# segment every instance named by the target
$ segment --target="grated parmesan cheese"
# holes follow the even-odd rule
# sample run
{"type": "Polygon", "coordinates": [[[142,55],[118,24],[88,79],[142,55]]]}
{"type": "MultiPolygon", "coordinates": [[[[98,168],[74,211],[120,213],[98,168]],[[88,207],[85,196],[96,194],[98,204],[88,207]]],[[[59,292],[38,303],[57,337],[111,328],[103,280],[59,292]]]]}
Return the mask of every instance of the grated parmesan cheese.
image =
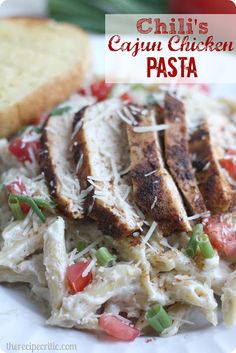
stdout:
{"type": "Polygon", "coordinates": [[[202,170],[204,171],[208,170],[211,164],[211,163],[209,160],[205,165],[203,169],[202,170]]]}
{"type": "Polygon", "coordinates": [[[145,236],[144,238],[143,236],[143,243],[147,243],[151,237],[155,230],[157,226],[157,223],[154,221],[151,225],[146,235],[145,236]]]}
{"type": "Polygon", "coordinates": [[[152,210],[155,206],[157,202],[157,196],[155,196],[154,200],[151,206],[151,208],[152,210]]]}
{"type": "Polygon", "coordinates": [[[165,130],[169,128],[169,125],[167,124],[157,124],[159,125],[142,126],[133,127],[133,131],[137,133],[143,133],[150,132],[161,131],[165,130]]]}
{"type": "Polygon", "coordinates": [[[103,237],[99,237],[99,238],[86,247],[85,249],[81,251],[75,256],[75,260],[77,261],[78,259],[82,257],[87,253],[93,249],[101,242],[102,238],[103,237]]]}
{"type": "Polygon", "coordinates": [[[197,220],[195,219],[210,217],[211,214],[210,211],[206,211],[206,212],[200,214],[196,214],[192,216],[190,216],[189,215],[188,220],[197,220]]]}
{"type": "Polygon", "coordinates": [[[86,277],[91,270],[92,268],[96,266],[96,260],[95,258],[91,260],[91,261],[84,271],[83,270],[82,277],[86,277]]]}
{"type": "Polygon", "coordinates": [[[117,116],[122,120],[129,125],[133,126],[131,125],[133,125],[132,121],[127,118],[122,112],[123,111],[118,110],[120,111],[117,111],[117,116]]]}
{"type": "Polygon", "coordinates": [[[81,154],[79,160],[76,166],[76,173],[78,173],[82,166],[83,165],[83,161],[84,157],[82,153],[81,154]]]}
{"type": "Polygon", "coordinates": [[[148,173],[144,174],[144,177],[147,177],[157,172],[159,170],[157,169],[154,170],[148,173]]]}

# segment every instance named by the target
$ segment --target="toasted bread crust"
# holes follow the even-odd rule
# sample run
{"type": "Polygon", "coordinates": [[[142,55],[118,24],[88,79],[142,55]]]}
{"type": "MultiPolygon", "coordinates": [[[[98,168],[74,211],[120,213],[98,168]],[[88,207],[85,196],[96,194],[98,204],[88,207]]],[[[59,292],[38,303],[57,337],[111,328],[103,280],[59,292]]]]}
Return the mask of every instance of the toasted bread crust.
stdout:
{"type": "MultiPolygon", "coordinates": [[[[169,232],[180,230],[189,231],[191,227],[187,219],[187,215],[181,202],[182,202],[177,189],[171,177],[165,168],[162,156],[158,137],[156,132],[140,133],[134,132],[133,127],[129,125],[127,128],[131,154],[131,172],[135,199],[140,208],[158,222],[158,225],[166,235],[169,232]]],[[[153,111],[150,111],[147,116],[143,115],[135,116],[136,120],[140,126],[155,125],[155,115],[153,111]]]]}
{"type": "Polygon", "coordinates": [[[191,162],[188,143],[189,138],[187,130],[187,124],[185,116],[184,104],[169,94],[166,94],[165,101],[165,111],[164,115],[166,124],[170,126],[165,131],[165,149],[166,161],[169,168],[170,172],[177,184],[185,199],[187,204],[191,211],[191,212],[199,214],[206,211],[206,207],[202,196],[197,184],[196,178],[195,178],[191,162]]]}
{"type": "Polygon", "coordinates": [[[52,78],[46,83],[40,86],[15,104],[8,106],[0,111],[0,123],[1,127],[0,132],[0,137],[7,137],[16,132],[23,126],[30,123],[41,113],[50,110],[56,105],[67,99],[71,93],[77,90],[80,86],[84,78],[89,65],[89,47],[87,38],[85,33],[75,26],[67,24],[60,25],[55,22],[50,20],[29,18],[14,18],[7,21],[13,21],[13,23],[19,23],[25,26],[25,28],[39,25],[46,26],[53,23],[57,26],[62,26],[66,29],[67,28],[73,29],[76,33],[80,33],[84,46],[83,58],[75,58],[74,65],[73,65],[59,75],[52,78]]]}
{"type": "Polygon", "coordinates": [[[190,150],[193,155],[193,166],[196,170],[196,175],[200,189],[203,195],[207,208],[214,213],[225,212],[231,208],[235,201],[235,191],[233,190],[223,174],[221,168],[215,155],[214,148],[211,140],[210,131],[207,121],[203,121],[193,133],[190,140],[190,150]]]}

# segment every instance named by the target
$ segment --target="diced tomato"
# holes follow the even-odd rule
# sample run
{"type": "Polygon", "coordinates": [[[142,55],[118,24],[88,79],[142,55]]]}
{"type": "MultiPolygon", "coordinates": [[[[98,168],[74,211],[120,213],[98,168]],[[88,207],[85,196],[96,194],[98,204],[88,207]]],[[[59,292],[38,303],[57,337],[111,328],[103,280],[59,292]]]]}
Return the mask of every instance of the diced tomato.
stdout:
{"type": "Polygon", "coordinates": [[[25,185],[20,178],[16,178],[13,182],[7,185],[6,187],[9,193],[18,194],[18,195],[25,194],[26,194],[26,189],[25,185]]]}
{"type": "Polygon", "coordinates": [[[102,80],[98,81],[92,82],[90,86],[86,88],[84,87],[79,89],[78,93],[82,95],[83,96],[88,96],[90,95],[96,98],[98,102],[100,102],[108,98],[109,94],[110,94],[113,87],[113,83],[106,83],[105,80],[102,80]]]}
{"type": "Polygon", "coordinates": [[[105,80],[100,80],[102,81],[97,81],[91,84],[90,89],[92,97],[93,96],[97,98],[97,101],[102,101],[108,98],[108,97],[111,92],[113,85],[113,84],[106,83],[105,80]]]}
{"type": "MultiPolygon", "coordinates": [[[[11,193],[19,195],[26,195],[27,193],[25,185],[20,178],[16,178],[12,183],[6,186],[8,192],[11,193]]],[[[29,212],[30,208],[30,206],[29,205],[25,203],[21,203],[21,208],[24,214],[26,214],[29,212]]]]}
{"type": "Polygon", "coordinates": [[[83,96],[86,96],[87,94],[87,92],[85,88],[82,88],[77,92],[83,96]]]}
{"type": "Polygon", "coordinates": [[[209,218],[205,221],[204,230],[207,235],[208,235],[210,240],[212,244],[219,252],[219,254],[228,257],[232,257],[236,255],[236,233],[233,228],[233,226],[230,221],[223,217],[218,215],[216,215],[209,218]]]}
{"type": "Polygon", "coordinates": [[[136,328],[132,326],[116,316],[104,313],[100,316],[99,321],[99,327],[109,335],[120,340],[125,341],[133,341],[136,337],[140,335],[140,331],[136,328]]]}
{"type": "Polygon", "coordinates": [[[221,159],[220,162],[221,166],[225,169],[226,169],[231,178],[235,179],[236,181],[236,149],[230,148],[229,148],[225,150],[225,158],[221,159]]]}
{"type": "Polygon", "coordinates": [[[231,178],[232,178],[236,180],[236,159],[234,158],[228,158],[220,160],[220,163],[223,168],[226,169],[231,178]]]}
{"type": "Polygon", "coordinates": [[[120,99],[121,99],[128,103],[132,103],[133,100],[131,96],[128,92],[123,93],[121,96],[120,94],[120,99]]]}
{"type": "Polygon", "coordinates": [[[33,124],[36,125],[42,125],[46,122],[50,115],[50,113],[48,112],[44,112],[40,114],[33,120],[33,124]]]}
{"type": "Polygon", "coordinates": [[[225,153],[226,151],[226,156],[236,156],[236,149],[230,148],[226,149],[225,153]]]}
{"type": "Polygon", "coordinates": [[[24,214],[28,214],[29,211],[31,207],[29,205],[25,203],[21,203],[20,205],[21,209],[24,214]]]}
{"type": "Polygon", "coordinates": [[[99,80],[101,81],[96,81],[92,83],[91,84],[88,88],[82,88],[77,92],[80,94],[84,96],[89,95],[91,95],[97,99],[97,101],[102,101],[108,98],[109,94],[110,94],[113,87],[113,84],[106,83],[105,80],[99,80]]]}
{"type": "Polygon", "coordinates": [[[71,293],[73,294],[81,291],[91,282],[92,278],[92,273],[90,270],[86,276],[83,276],[83,274],[86,269],[90,263],[92,261],[87,261],[85,262],[79,262],[72,265],[68,266],[66,274],[68,285],[71,293]]]}
{"type": "Polygon", "coordinates": [[[27,135],[22,135],[21,137],[17,137],[12,140],[9,145],[9,151],[19,160],[17,161],[23,162],[28,161],[32,163],[33,161],[32,154],[34,155],[36,160],[38,160],[39,159],[40,141],[39,135],[35,134],[35,138],[33,134],[29,134],[27,135]]]}

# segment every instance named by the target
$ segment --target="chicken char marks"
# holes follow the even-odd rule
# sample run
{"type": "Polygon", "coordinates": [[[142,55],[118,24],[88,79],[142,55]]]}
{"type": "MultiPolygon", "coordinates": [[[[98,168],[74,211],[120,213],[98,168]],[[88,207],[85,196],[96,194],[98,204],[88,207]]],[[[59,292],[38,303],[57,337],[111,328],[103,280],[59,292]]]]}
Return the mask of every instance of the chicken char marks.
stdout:
{"type": "Polygon", "coordinates": [[[86,188],[91,182],[94,187],[87,199],[87,203],[88,213],[90,217],[97,221],[99,228],[103,233],[118,237],[131,235],[139,230],[142,223],[134,208],[134,203],[130,200],[131,182],[127,178],[119,176],[120,171],[124,170],[130,165],[127,135],[124,122],[118,117],[117,113],[123,105],[122,101],[115,99],[103,101],[82,110],[74,119],[73,146],[73,150],[74,160],[76,164],[81,164],[81,168],[78,168],[77,175],[81,185],[86,188]],[[125,191],[126,198],[122,197],[125,191]]]}
{"type": "MultiPolygon", "coordinates": [[[[84,196],[79,181],[77,180],[75,171],[76,167],[73,162],[72,155],[70,148],[72,130],[72,126],[74,115],[74,111],[70,111],[58,116],[54,115],[49,117],[43,128],[42,139],[42,148],[40,154],[40,163],[41,169],[44,174],[46,183],[52,197],[55,201],[62,212],[71,219],[79,219],[84,217],[84,196]]],[[[84,106],[92,103],[93,100],[82,97],[78,97],[77,106],[78,110],[84,106]]]]}
{"type": "Polygon", "coordinates": [[[206,120],[202,120],[191,135],[190,144],[190,150],[192,154],[193,162],[193,166],[196,170],[196,175],[199,185],[201,191],[208,209],[214,213],[225,212],[235,203],[235,191],[231,187],[222,170],[217,158],[216,152],[211,136],[210,128],[206,120]]]}
{"type": "Polygon", "coordinates": [[[166,163],[167,163],[170,172],[184,198],[189,209],[192,214],[200,214],[206,211],[206,207],[202,196],[197,184],[197,181],[195,177],[191,162],[191,157],[189,151],[188,141],[189,139],[186,119],[185,114],[184,104],[174,97],[167,93],[165,99],[164,121],[169,127],[164,133],[166,163]]]}
{"type": "MultiPolygon", "coordinates": [[[[128,125],[127,129],[130,148],[131,160],[131,171],[134,195],[135,200],[139,207],[143,210],[145,214],[149,215],[154,219],[165,234],[175,231],[190,231],[191,227],[178,190],[171,176],[165,167],[162,155],[158,134],[156,131],[144,132],[135,132],[135,127],[128,125]]],[[[137,108],[135,108],[136,114],[133,113],[138,127],[148,126],[152,126],[156,124],[155,115],[154,110],[140,109],[140,113],[137,113],[137,108]]],[[[132,104],[130,108],[132,113],[132,104]]]]}

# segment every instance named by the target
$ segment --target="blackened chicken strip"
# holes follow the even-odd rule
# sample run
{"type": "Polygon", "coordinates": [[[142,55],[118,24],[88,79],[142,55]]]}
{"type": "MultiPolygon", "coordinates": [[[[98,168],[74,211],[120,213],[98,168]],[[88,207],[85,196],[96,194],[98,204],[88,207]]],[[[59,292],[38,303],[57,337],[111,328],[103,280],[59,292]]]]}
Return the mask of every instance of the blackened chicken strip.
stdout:
{"type": "Polygon", "coordinates": [[[197,184],[197,183],[192,166],[188,142],[189,138],[186,119],[185,115],[185,111],[183,103],[174,97],[167,93],[165,99],[164,122],[170,127],[165,130],[164,137],[166,162],[170,172],[184,198],[189,209],[192,214],[200,214],[206,212],[206,207],[201,193],[197,184]]]}
{"type": "Polygon", "coordinates": [[[214,213],[225,212],[235,203],[235,193],[222,171],[222,169],[218,161],[216,150],[212,141],[210,129],[207,120],[202,120],[192,133],[190,140],[190,152],[192,153],[193,165],[196,171],[196,175],[198,182],[198,184],[204,198],[207,208],[214,213]]]}
{"type": "Polygon", "coordinates": [[[135,201],[145,214],[149,215],[155,220],[162,231],[166,234],[176,231],[190,231],[191,227],[180,195],[176,186],[171,176],[165,167],[160,146],[158,133],[155,131],[151,131],[153,126],[156,124],[154,111],[140,108],[139,113],[136,106],[133,109],[131,104],[130,108],[138,126],[129,126],[127,127],[131,158],[131,171],[133,186],[135,201]],[[143,131],[150,129],[150,132],[141,132],[143,127],[143,131]]]}
{"type": "Polygon", "coordinates": [[[87,201],[88,211],[89,216],[97,221],[99,228],[103,233],[118,237],[131,235],[139,230],[142,222],[135,209],[131,199],[131,179],[130,181],[120,175],[130,164],[129,149],[127,135],[124,122],[119,116],[119,112],[123,106],[123,102],[117,99],[111,99],[93,105],[80,111],[76,116],[73,124],[74,128],[73,151],[75,163],[80,165],[77,175],[83,187],[94,186],[87,201]]]}
{"type": "Polygon", "coordinates": [[[79,182],[76,176],[76,167],[73,162],[72,153],[70,149],[71,144],[72,128],[73,119],[75,114],[75,110],[79,109],[88,104],[91,104],[94,100],[83,97],[76,96],[71,100],[74,105],[71,110],[60,115],[53,115],[49,117],[43,129],[42,138],[42,147],[40,155],[40,161],[41,169],[44,174],[46,183],[52,197],[62,212],[66,214],[69,218],[76,219],[83,218],[84,214],[83,206],[86,193],[87,192],[82,190],[79,182]]]}

